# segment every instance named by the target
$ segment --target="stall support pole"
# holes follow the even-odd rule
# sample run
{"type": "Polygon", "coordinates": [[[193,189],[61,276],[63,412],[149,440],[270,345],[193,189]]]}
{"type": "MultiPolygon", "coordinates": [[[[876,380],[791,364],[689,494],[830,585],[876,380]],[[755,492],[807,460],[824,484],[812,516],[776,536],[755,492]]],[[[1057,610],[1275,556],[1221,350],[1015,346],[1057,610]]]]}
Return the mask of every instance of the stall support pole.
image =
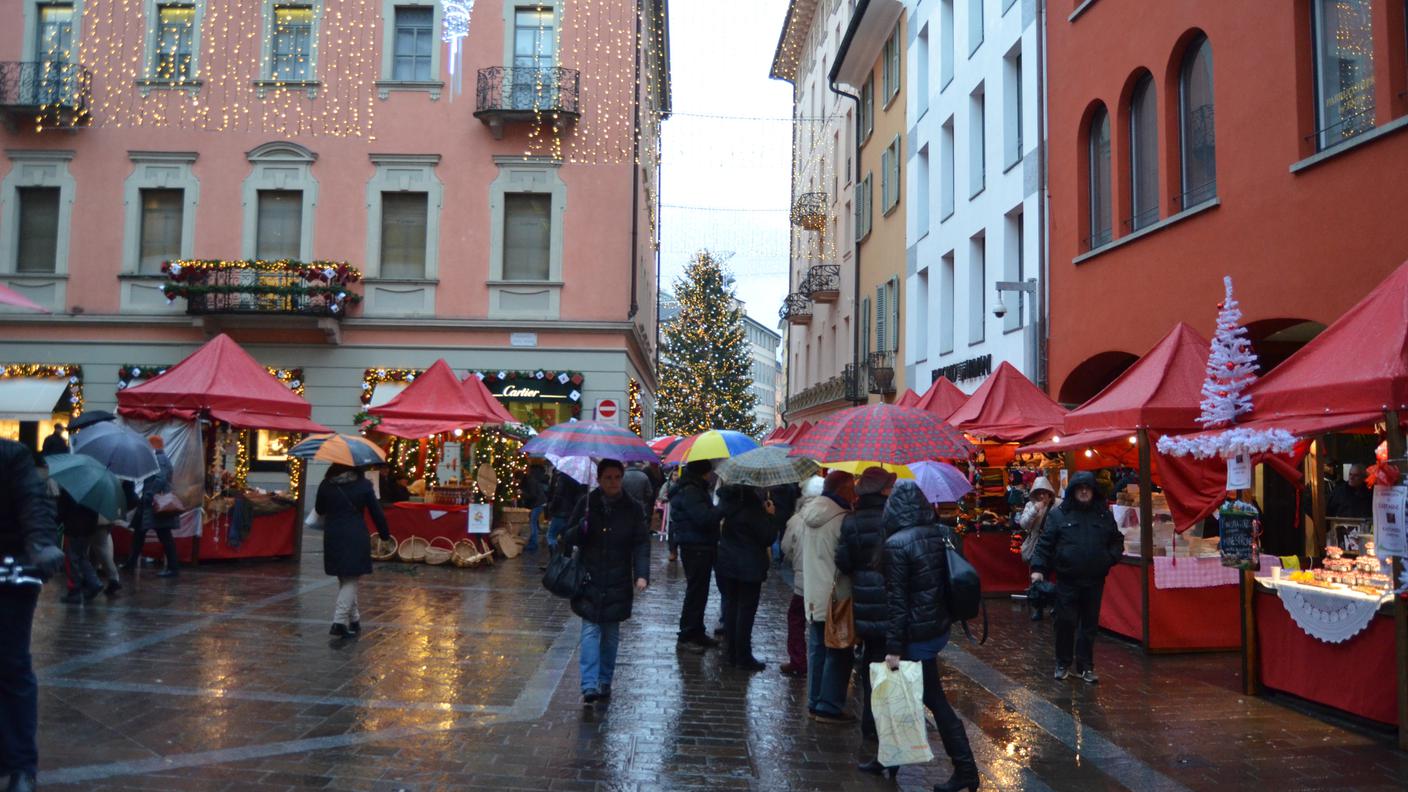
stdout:
{"type": "Polygon", "coordinates": [[[306,460],[299,468],[299,479],[298,483],[299,497],[295,504],[294,551],[293,559],[297,562],[301,562],[303,544],[304,522],[304,506],[307,499],[307,492],[308,470],[312,460],[306,460]]]}
{"type": "MultiPolygon", "coordinates": [[[[1397,679],[1398,746],[1400,750],[1408,750],[1408,600],[1401,596],[1394,596],[1394,606],[1397,679]]],[[[1389,409],[1385,414],[1389,458],[1393,460],[1403,460],[1405,456],[1405,439],[1401,429],[1397,412],[1389,409]]],[[[1403,559],[1395,557],[1391,563],[1392,585],[1396,586],[1403,567],[1403,559]]],[[[1400,474],[1408,472],[1408,465],[1401,461],[1396,461],[1400,474]]]]}
{"type": "Polygon", "coordinates": [[[1252,570],[1241,570],[1239,580],[1241,636],[1242,640],[1242,666],[1243,692],[1247,695],[1261,695],[1258,661],[1259,648],[1256,637],[1255,611],[1254,611],[1256,591],[1255,574],[1252,570]]]}
{"type": "Polygon", "coordinates": [[[1138,460],[1140,472],[1140,502],[1139,506],[1140,532],[1140,586],[1141,608],[1141,643],[1143,650],[1147,653],[1150,647],[1150,591],[1153,550],[1153,522],[1152,499],[1151,454],[1150,440],[1147,429],[1141,428],[1137,433],[1138,460]]]}
{"type": "Polygon", "coordinates": [[[1322,436],[1316,438],[1307,457],[1305,473],[1311,499],[1311,514],[1312,524],[1305,527],[1305,557],[1313,562],[1320,545],[1319,538],[1324,535],[1326,522],[1325,507],[1328,494],[1324,490],[1324,478],[1322,471],[1325,459],[1326,438],[1322,436]]]}

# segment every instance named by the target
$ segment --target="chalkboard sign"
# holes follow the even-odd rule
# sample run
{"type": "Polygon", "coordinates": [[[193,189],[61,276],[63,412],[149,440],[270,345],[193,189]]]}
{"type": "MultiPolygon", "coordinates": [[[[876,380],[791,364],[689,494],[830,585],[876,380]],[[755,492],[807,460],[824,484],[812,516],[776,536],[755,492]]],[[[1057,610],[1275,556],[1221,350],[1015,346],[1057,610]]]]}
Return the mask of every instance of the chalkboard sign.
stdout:
{"type": "Polygon", "coordinates": [[[1255,506],[1239,501],[1225,504],[1219,511],[1219,546],[1223,566],[1251,570],[1257,569],[1259,565],[1259,556],[1256,539],[1260,532],[1259,513],[1255,506]]]}

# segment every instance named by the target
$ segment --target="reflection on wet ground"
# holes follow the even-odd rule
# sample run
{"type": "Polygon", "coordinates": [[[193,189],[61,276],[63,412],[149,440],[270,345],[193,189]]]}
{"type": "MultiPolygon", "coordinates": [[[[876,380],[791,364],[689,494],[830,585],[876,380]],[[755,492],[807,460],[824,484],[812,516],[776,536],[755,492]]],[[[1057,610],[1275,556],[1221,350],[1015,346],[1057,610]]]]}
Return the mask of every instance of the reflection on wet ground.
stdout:
{"type": "MultiPolygon", "coordinates": [[[[117,601],[65,607],[47,590],[35,622],[35,660],[41,676],[41,782],[49,790],[453,790],[884,790],[894,786],[853,769],[875,751],[852,727],[817,724],[806,716],[805,682],[781,676],[790,586],[776,570],[766,585],[756,633],[757,652],[770,668],[752,676],[722,666],[717,654],[676,650],[674,639],[684,575],[656,545],[654,583],[625,627],[612,703],[591,711],[579,705],[575,651],[578,623],[565,604],[542,591],[535,559],[516,559],[478,570],[380,564],[361,590],[364,635],[354,640],[332,640],[326,633],[336,591],[315,553],[296,563],[206,565],[168,582],[147,571],[117,601]]],[[[993,600],[992,638],[983,647],[953,644],[946,652],[945,688],[969,726],[986,790],[1191,790],[1242,788],[1402,790],[1408,762],[1382,735],[1344,728],[1238,692],[1238,660],[1234,654],[1150,657],[1103,636],[1096,651],[1102,683],[1050,680],[1049,622],[1032,623],[1014,604],[993,600]]],[[[899,772],[899,789],[927,789],[950,772],[934,734],[935,762],[899,772]]]]}

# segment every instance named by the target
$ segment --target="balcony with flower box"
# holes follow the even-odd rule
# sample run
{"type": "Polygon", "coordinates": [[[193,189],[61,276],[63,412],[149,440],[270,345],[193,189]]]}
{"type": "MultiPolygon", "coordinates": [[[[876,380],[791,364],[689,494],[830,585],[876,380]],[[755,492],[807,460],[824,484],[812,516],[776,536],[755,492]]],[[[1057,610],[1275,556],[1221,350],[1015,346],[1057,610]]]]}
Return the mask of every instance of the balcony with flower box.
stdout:
{"type": "Polygon", "coordinates": [[[363,297],[350,289],[363,278],[359,270],[344,262],[278,260],[182,260],[163,263],[162,271],[166,278],[161,290],[168,300],[186,299],[186,312],[209,331],[217,331],[228,325],[288,327],[290,319],[321,329],[332,343],[340,343],[341,321],[348,311],[360,303],[363,297]]]}

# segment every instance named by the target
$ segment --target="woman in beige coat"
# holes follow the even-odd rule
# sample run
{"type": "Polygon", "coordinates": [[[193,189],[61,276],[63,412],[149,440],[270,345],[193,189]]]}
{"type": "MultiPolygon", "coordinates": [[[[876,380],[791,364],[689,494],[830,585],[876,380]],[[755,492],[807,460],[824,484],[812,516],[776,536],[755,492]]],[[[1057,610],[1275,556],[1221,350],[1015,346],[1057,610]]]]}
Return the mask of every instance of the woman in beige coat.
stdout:
{"type": "MultiPolygon", "coordinates": [[[[1033,554],[1050,510],[1059,503],[1054,490],[1047,478],[1042,475],[1033,482],[1029,495],[1029,500],[1018,518],[1019,525],[1027,533],[1020,547],[1020,555],[1023,561],[1030,566],[1033,554]]],[[[1031,620],[1036,621],[1044,618],[1041,606],[1037,605],[1032,608],[1031,620]]]]}

